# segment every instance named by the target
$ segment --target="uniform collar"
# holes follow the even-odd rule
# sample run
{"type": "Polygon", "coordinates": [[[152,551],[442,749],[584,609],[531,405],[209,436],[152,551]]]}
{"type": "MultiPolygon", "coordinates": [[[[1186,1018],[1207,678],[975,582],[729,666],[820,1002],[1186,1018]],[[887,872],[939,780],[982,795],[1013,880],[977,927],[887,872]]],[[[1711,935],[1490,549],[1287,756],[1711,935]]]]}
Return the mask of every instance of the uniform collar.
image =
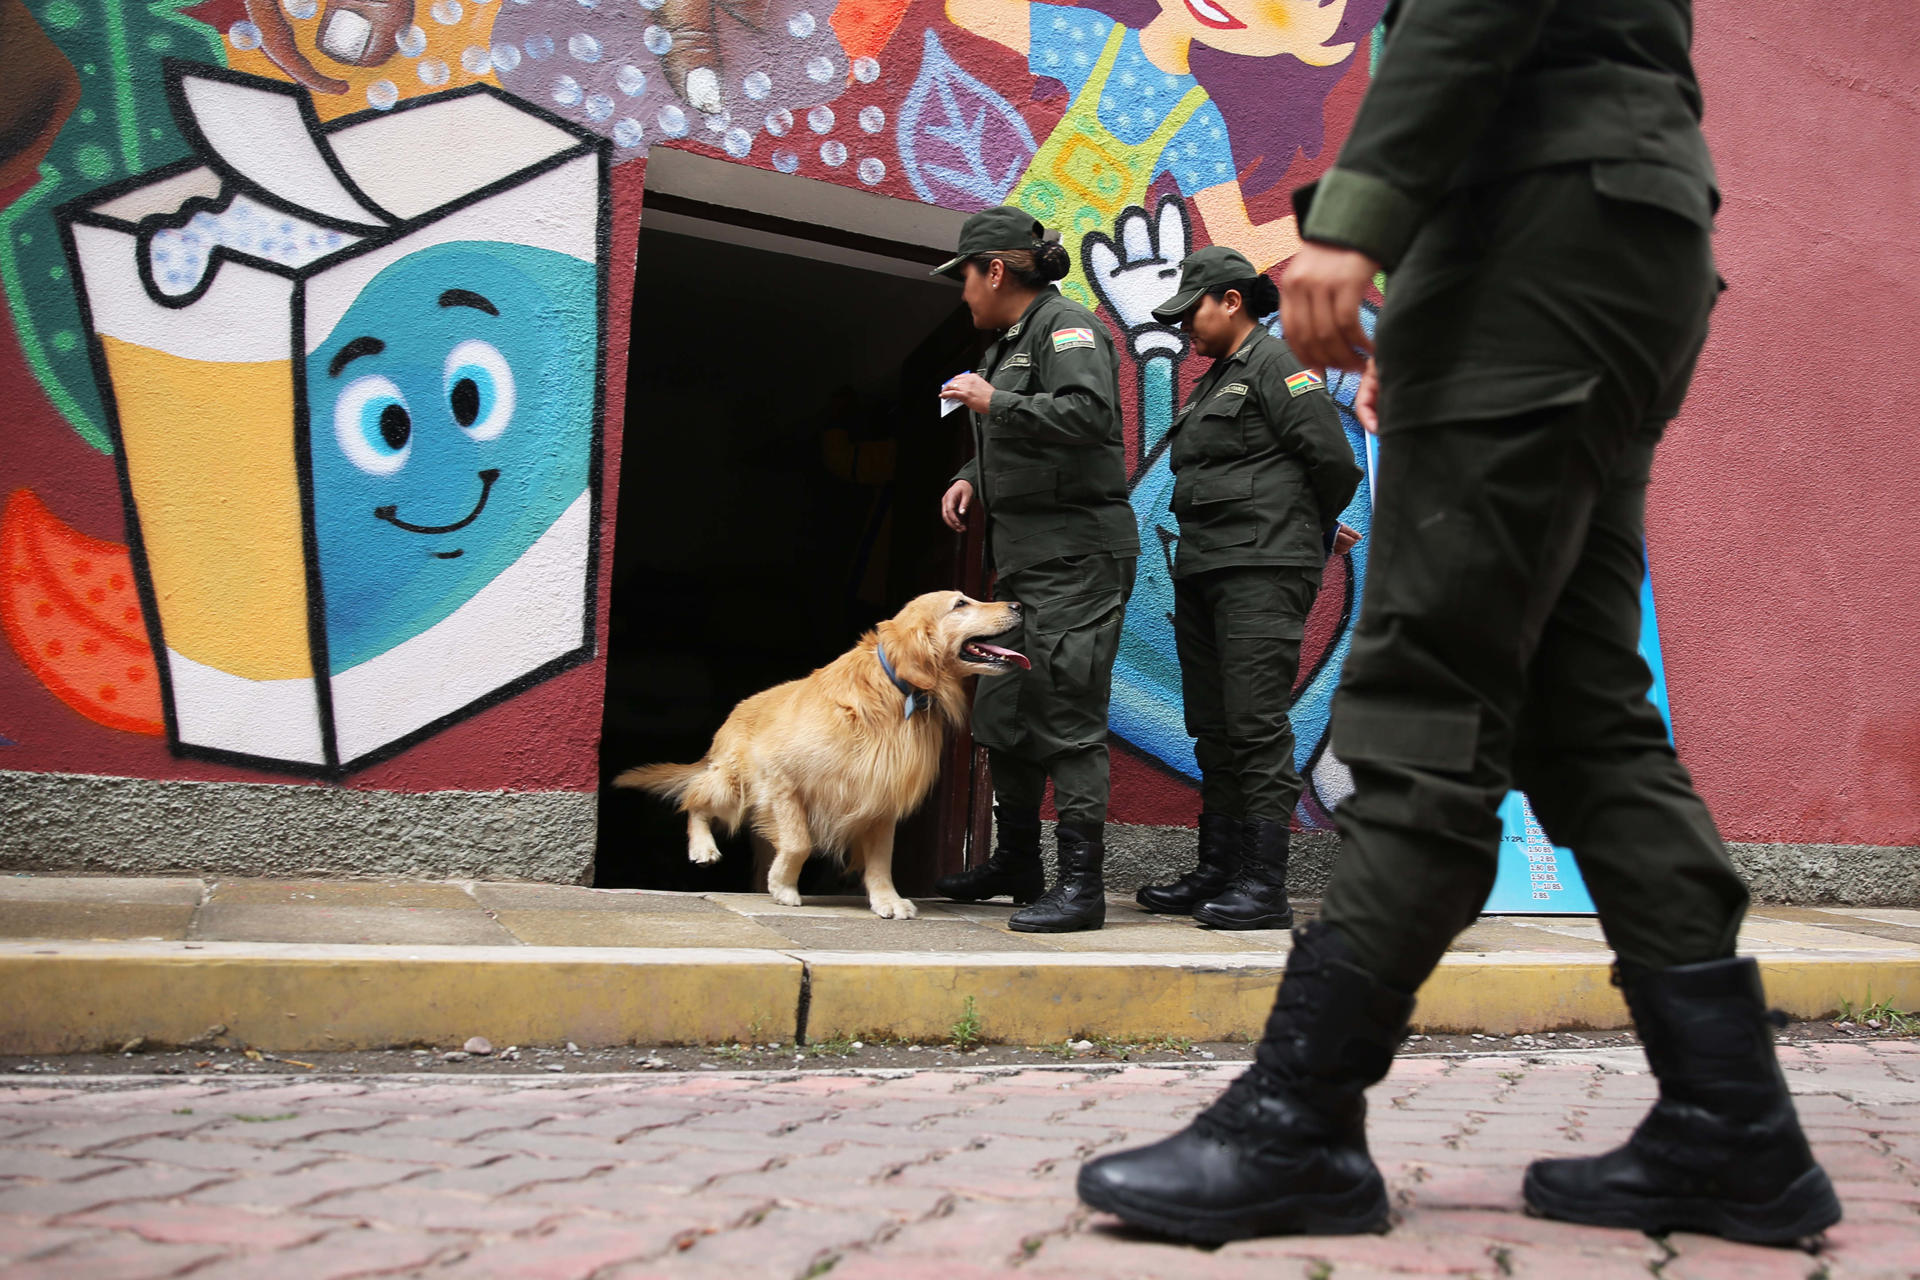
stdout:
{"type": "Polygon", "coordinates": [[[876,642],[876,655],[886,677],[905,697],[904,718],[910,719],[920,710],[931,705],[931,694],[927,691],[918,689],[898,676],[885,653],[884,645],[876,642]]]}
{"type": "Polygon", "coordinates": [[[1045,304],[1049,295],[1060,296],[1050,287],[1044,287],[1022,315],[1020,319],[1003,331],[1001,335],[1002,340],[1011,340],[1017,338],[1027,325],[1034,317],[1039,308],[1045,304]]]}
{"type": "Polygon", "coordinates": [[[1271,336],[1264,326],[1257,323],[1242,343],[1228,358],[1218,363],[1222,368],[1245,360],[1253,348],[1262,340],[1271,336]]]}

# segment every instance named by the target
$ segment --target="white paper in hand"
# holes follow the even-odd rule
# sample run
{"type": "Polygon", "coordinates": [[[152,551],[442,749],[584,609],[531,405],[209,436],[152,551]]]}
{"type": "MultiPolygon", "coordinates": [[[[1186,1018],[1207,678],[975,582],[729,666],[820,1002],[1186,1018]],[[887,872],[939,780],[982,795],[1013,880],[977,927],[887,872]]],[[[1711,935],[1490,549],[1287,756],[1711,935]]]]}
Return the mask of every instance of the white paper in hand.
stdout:
{"type": "MultiPolygon", "coordinates": [[[[958,400],[941,399],[940,404],[940,416],[944,417],[953,411],[961,407],[962,402],[958,400]]],[[[954,380],[950,378],[947,383],[943,384],[943,390],[954,380]]],[[[956,378],[961,375],[955,375],[956,378]]]]}

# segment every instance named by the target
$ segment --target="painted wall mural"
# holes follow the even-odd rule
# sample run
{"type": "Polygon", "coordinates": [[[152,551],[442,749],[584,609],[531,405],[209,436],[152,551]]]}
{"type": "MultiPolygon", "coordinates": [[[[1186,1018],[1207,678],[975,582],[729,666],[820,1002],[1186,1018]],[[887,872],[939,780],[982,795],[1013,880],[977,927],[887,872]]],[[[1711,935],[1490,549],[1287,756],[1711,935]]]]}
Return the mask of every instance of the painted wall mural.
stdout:
{"type": "MultiPolygon", "coordinates": [[[[594,656],[604,474],[617,459],[602,424],[604,351],[625,349],[627,318],[609,304],[609,221],[610,189],[635,191],[649,150],[666,146],[961,211],[1014,201],[1064,233],[1077,266],[1063,286],[1109,321],[1123,349],[1133,495],[1146,551],[1116,679],[1115,727],[1137,767],[1165,781],[1117,821],[1180,821],[1195,768],[1182,725],[1170,622],[1171,477],[1163,439],[1183,390],[1202,372],[1179,334],[1150,319],[1189,249],[1224,241],[1273,268],[1298,246],[1285,192],[1323,170],[1362,90],[1381,0],[729,0],[0,0],[0,160],[0,277],[19,365],[69,440],[43,440],[46,457],[110,458],[7,477],[0,520],[0,618],[22,677],[86,722],[183,758],[278,775],[357,773],[594,656]]],[[[1330,568],[1309,632],[1294,709],[1308,791],[1297,817],[1318,826],[1346,783],[1324,746],[1327,708],[1365,571],[1365,544],[1330,568]]],[[[34,767],[31,744],[9,750],[8,767],[34,767]]],[[[1368,528],[1364,486],[1346,521],[1368,528]]]]}

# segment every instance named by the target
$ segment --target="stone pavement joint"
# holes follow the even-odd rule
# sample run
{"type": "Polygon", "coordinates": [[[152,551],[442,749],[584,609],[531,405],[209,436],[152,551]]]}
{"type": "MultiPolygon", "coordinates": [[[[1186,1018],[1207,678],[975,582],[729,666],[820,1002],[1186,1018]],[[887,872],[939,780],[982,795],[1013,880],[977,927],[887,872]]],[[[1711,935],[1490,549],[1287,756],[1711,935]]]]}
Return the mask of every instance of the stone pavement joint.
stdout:
{"type": "Polygon", "coordinates": [[[186,1083],[137,1077],[60,1081],[0,1080],[0,1186],[0,1269],[10,1280],[300,1277],[523,1280],[835,1280],[998,1277],[1360,1280],[1421,1275],[1683,1280],[1909,1280],[1920,1273],[1920,1041],[1799,1045],[1782,1058],[1816,1151],[1834,1177],[1848,1216],[1816,1254],[1548,1222],[1524,1215],[1518,1177],[1533,1156],[1598,1151],[1625,1138],[1656,1091],[1641,1058],[1616,1051],[1403,1059],[1373,1094],[1371,1141],[1394,1198],[1394,1228],[1381,1236],[1248,1240],[1210,1251],[1151,1240],[1079,1205],[1072,1179],[1089,1153],[1160,1137],[1216,1095],[1237,1069],[1229,1064],[876,1073],[490,1077],[421,1083],[375,1076],[345,1084],[265,1078],[186,1083]]]}

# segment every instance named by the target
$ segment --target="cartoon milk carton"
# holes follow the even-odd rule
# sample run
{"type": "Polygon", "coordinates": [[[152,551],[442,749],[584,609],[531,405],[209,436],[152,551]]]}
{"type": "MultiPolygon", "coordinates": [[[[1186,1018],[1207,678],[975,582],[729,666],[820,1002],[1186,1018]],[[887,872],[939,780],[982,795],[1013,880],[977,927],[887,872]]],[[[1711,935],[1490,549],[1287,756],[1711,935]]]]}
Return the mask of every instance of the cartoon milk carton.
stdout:
{"type": "Polygon", "coordinates": [[[94,195],[61,211],[115,425],[133,541],[175,750],[304,771],[335,772],[366,764],[569,665],[591,652],[604,284],[606,144],[483,86],[321,125],[303,92],[282,83],[169,61],[169,92],[198,157],[94,195]]]}

